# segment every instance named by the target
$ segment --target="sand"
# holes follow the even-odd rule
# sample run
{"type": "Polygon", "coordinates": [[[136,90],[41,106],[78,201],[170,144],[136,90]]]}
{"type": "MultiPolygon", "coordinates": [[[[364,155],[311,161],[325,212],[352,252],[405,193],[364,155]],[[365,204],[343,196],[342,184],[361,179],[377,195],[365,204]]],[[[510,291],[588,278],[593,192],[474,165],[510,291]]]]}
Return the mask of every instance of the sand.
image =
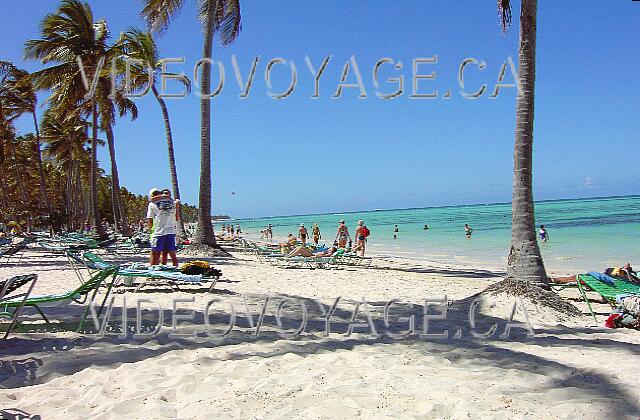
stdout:
{"type": "MultiPolygon", "coordinates": [[[[178,293],[161,288],[114,294],[111,322],[104,336],[69,331],[83,310],[78,304],[44,309],[56,323],[66,322],[66,331],[17,332],[1,343],[0,406],[7,412],[40,415],[43,419],[96,418],[353,418],[637,418],[640,414],[640,388],[637,377],[640,347],[640,331],[610,330],[602,327],[609,306],[593,302],[597,323],[589,315],[569,319],[526,301],[518,302],[510,337],[500,338],[515,300],[503,297],[476,306],[474,330],[468,317],[472,296],[503,277],[503,272],[476,267],[447,265],[399,258],[376,258],[372,268],[344,268],[337,270],[281,269],[244,254],[233,254],[233,258],[211,260],[224,271],[212,294],[205,287],[185,286],[178,293]],[[132,336],[136,323],[136,300],[148,299],[142,303],[143,331],[152,330],[159,316],[153,306],[163,307],[164,328],[155,336],[132,336]],[[431,320],[428,333],[450,332],[447,338],[424,336],[422,315],[425,309],[433,316],[448,308],[446,320],[431,320]],[[172,315],[188,315],[189,308],[194,311],[193,321],[178,320],[177,336],[171,332],[172,315]],[[489,338],[474,336],[496,323],[496,334],[489,338]],[[124,335],[121,321],[125,299],[129,321],[124,335]],[[402,338],[407,331],[410,317],[414,317],[416,331],[402,338]],[[209,330],[205,333],[204,311],[209,302],[209,330]],[[329,319],[330,332],[327,336],[326,314],[340,297],[329,319]],[[302,307],[306,307],[306,326],[296,335],[302,320],[302,307]],[[385,302],[398,300],[388,307],[389,324],[384,323],[385,302]],[[530,337],[524,315],[525,310],[535,337],[530,337]],[[358,325],[348,334],[350,320],[358,325]],[[261,309],[265,312],[257,332],[261,309]],[[228,327],[235,313],[235,325],[228,327]]],[[[80,283],[64,257],[31,250],[20,264],[0,268],[0,279],[29,271],[39,274],[35,293],[51,293],[76,287],[80,283]]],[[[560,293],[586,313],[586,306],[572,289],[560,293]]],[[[28,310],[22,318],[26,323],[38,322],[34,312],[28,310]]],[[[144,257],[108,257],[104,259],[143,261],[144,257]]]]}

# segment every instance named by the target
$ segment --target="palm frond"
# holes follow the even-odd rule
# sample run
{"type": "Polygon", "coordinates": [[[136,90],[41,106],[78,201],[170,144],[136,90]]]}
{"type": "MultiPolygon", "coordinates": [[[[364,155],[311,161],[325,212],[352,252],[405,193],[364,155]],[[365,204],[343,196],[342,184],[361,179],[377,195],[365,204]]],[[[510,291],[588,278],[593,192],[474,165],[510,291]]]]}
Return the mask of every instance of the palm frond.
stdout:
{"type": "Polygon", "coordinates": [[[153,32],[161,32],[167,29],[170,22],[179,12],[184,4],[184,0],[144,0],[144,5],[141,14],[143,18],[147,23],[149,28],[153,32]]]}
{"type": "Polygon", "coordinates": [[[210,1],[215,1],[214,7],[213,30],[218,33],[221,45],[226,46],[234,42],[241,30],[241,21],[240,4],[239,0],[199,0],[198,7],[198,13],[199,19],[204,26],[208,19],[207,13],[210,1]]]}
{"type": "Polygon", "coordinates": [[[238,36],[241,30],[241,21],[240,0],[222,0],[217,3],[219,9],[222,9],[220,13],[221,19],[216,19],[217,25],[217,31],[219,34],[221,44],[224,46],[231,44],[238,36]]]}
{"type": "Polygon", "coordinates": [[[497,0],[497,6],[501,21],[501,26],[504,33],[510,26],[512,21],[511,2],[510,0],[497,0]]]}

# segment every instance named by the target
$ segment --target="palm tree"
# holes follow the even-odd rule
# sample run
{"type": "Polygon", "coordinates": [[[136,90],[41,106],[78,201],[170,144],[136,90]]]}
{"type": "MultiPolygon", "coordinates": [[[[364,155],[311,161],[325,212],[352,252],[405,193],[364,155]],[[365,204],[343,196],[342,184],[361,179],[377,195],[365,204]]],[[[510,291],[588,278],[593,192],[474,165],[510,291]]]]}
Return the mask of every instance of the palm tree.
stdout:
{"type": "MultiPolygon", "coordinates": [[[[546,287],[548,281],[543,261],[536,237],[532,183],[532,164],[534,113],[534,96],[535,74],[537,0],[521,0],[518,83],[519,87],[516,108],[516,123],[514,153],[514,168],[512,210],[512,237],[507,270],[508,277],[546,287]]],[[[502,28],[506,31],[511,22],[511,0],[498,0],[498,7],[502,17],[502,28]]]]}
{"type": "MultiPolygon", "coordinates": [[[[212,246],[217,246],[211,220],[211,160],[210,97],[211,60],[214,32],[218,32],[222,45],[228,45],[236,39],[241,29],[241,20],[239,0],[198,0],[200,19],[204,27],[204,39],[202,64],[200,116],[201,120],[201,145],[200,156],[201,162],[197,226],[193,243],[212,246]]],[[[167,28],[171,19],[176,15],[184,4],[184,0],[145,0],[142,14],[147,21],[152,31],[159,31],[167,28]]]]}
{"type": "Polygon", "coordinates": [[[65,178],[64,204],[68,227],[72,230],[81,228],[86,216],[86,210],[82,204],[83,178],[82,174],[87,174],[90,167],[88,150],[85,148],[88,142],[88,130],[89,124],[81,118],[78,112],[69,114],[63,117],[57,115],[50,110],[46,110],[41,124],[42,130],[42,136],[45,143],[45,153],[53,159],[59,171],[65,178]]]}
{"type": "Polygon", "coordinates": [[[88,98],[80,68],[77,62],[77,57],[81,57],[88,80],[92,80],[99,67],[100,59],[105,56],[108,31],[105,20],[94,21],[92,12],[88,4],[75,0],[62,0],[57,12],[46,15],[41,24],[42,38],[28,41],[25,46],[25,57],[39,60],[44,64],[57,63],[30,75],[36,90],[47,89],[53,91],[48,101],[59,116],[75,109],[81,109],[85,115],[91,115],[91,134],[90,205],[90,217],[97,230],[98,236],[106,238],[106,233],[102,225],[98,203],[97,181],[98,177],[97,149],[98,143],[98,99],[95,94],[88,98]]]}
{"type": "MultiPolygon", "coordinates": [[[[115,141],[113,127],[116,122],[116,114],[121,117],[129,113],[134,121],[137,117],[138,111],[134,102],[124,96],[121,89],[115,89],[112,96],[110,95],[111,91],[111,82],[106,75],[99,78],[99,87],[96,91],[96,96],[98,99],[98,107],[100,118],[100,129],[106,134],[111,166],[111,191],[114,221],[116,225],[116,230],[128,237],[131,233],[128,223],[128,219],[121,195],[121,189],[119,179],[119,173],[116,160],[115,141]]],[[[110,56],[115,53],[115,48],[110,48],[106,56],[110,56]]]]}
{"type": "MultiPolygon", "coordinates": [[[[24,89],[21,87],[20,82],[25,73],[14,66],[11,62],[1,61],[0,64],[0,166],[2,166],[0,181],[2,185],[3,202],[6,195],[6,182],[4,174],[11,167],[15,175],[16,184],[21,194],[20,198],[23,210],[29,207],[29,195],[22,175],[24,171],[19,167],[16,152],[17,146],[15,128],[13,124],[14,120],[24,113],[27,107],[24,89]],[[11,159],[4,168],[4,165],[7,158],[11,159]]],[[[27,211],[27,230],[30,230],[31,224],[31,213],[27,211]]]]}
{"type": "MultiPolygon", "coordinates": [[[[174,150],[172,133],[168,109],[164,100],[156,88],[157,76],[161,71],[162,65],[159,56],[157,46],[150,32],[144,32],[136,28],[131,28],[130,30],[122,34],[116,46],[121,49],[122,55],[135,60],[139,60],[142,64],[134,62],[131,65],[131,87],[137,90],[151,89],[161,109],[165,127],[171,181],[174,198],[180,200],[180,192],[174,150]],[[148,74],[147,69],[152,70],[152,75],[148,74]]],[[[177,78],[176,74],[169,74],[175,77],[189,93],[191,86],[190,80],[184,76],[177,78]]],[[[179,238],[187,238],[182,217],[177,227],[179,238]]]]}
{"type": "Polygon", "coordinates": [[[15,76],[15,85],[16,91],[19,96],[20,104],[17,110],[18,114],[26,113],[30,114],[34,123],[35,139],[35,152],[38,170],[39,180],[39,200],[42,206],[47,209],[47,213],[51,213],[51,208],[46,187],[46,181],[43,168],[41,150],[41,142],[36,111],[37,105],[37,97],[30,80],[28,76],[28,72],[24,70],[14,68],[15,76]]]}
{"type": "Polygon", "coordinates": [[[2,164],[5,158],[4,147],[4,139],[12,138],[13,128],[13,120],[19,116],[23,100],[20,93],[16,88],[17,82],[19,78],[18,74],[18,70],[11,62],[5,61],[0,61],[0,164],[2,164]]]}

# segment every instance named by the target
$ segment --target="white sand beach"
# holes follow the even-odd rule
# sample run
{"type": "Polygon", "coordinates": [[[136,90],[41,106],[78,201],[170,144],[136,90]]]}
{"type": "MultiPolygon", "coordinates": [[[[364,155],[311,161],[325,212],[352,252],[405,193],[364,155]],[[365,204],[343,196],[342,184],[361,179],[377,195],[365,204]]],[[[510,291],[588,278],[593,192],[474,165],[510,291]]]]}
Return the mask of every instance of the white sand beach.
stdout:
{"type": "MultiPolygon", "coordinates": [[[[524,304],[536,337],[527,337],[525,328],[515,326],[509,338],[500,339],[512,304],[503,295],[479,307],[476,329],[470,328],[468,316],[469,297],[502,278],[505,273],[473,267],[445,265],[398,258],[376,258],[371,268],[345,267],[333,270],[283,269],[259,261],[253,255],[234,253],[232,258],[208,259],[224,271],[212,294],[197,286],[181,286],[181,291],[147,287],[138,292],[115,293],[110,327],[102,338],[94,334],[71,332],[84,308],[79,305],[43,309],[54,323],[66,320],[66,331],[16,332],[1,343],[0,405],[6,412],[39,415],[44,419],[161,418],[480,418],[637,418],[640,414],[640,392],[636,367],[639,361],[640,332],[626,329],[608,330],[601,326],[610,309],[607,305],[591,302],[599,318],[595,324],[575,289],[560,292],[585,313],[582,317],[564,319],[526,300],[524,304]],[[158,335],[144,337],[122,336],[122,308],[126,301],[129,330],[136,326],[136,300],[143,299],[144,326],[159,318],[153,306],[164,308],[164,326],[158,335]],[[420,337],[425,299],[444,297],[451,303],[446,320],[432,321],[428,332],[449,331],[449,338],[420,337]],[[359,299],[370,303],[362,306],[356,321],[364,324],[368,312],[381,337],[374,338],[366,327],[355,328],[350,337],[346,331],[359,299]],[[293,334],[300,324],[302,302],[307,309],[307,324],[299,336],[287,338],[280,334],[275,312],[285,297],[289,298],[280,315],[287,333],[293,334]],[[182,316],[194,309],[194,321],[179,320],[177,332],[191,335],[171,336],[174,299],[193,300],[176,304],[182,316]],[[326,337],[326,323],[316,299],[328,307],[341,298],[330,320],[331,333],[326,337]],[[402,339],[388,336],[406,330],[408,323],[397,315],[416,316],[414,333],[402,339]],[[390,311],[394,325],[383,331],[384,302],[399,299],[390,311]],[[475,338],[471,331],[485,332],[492,323],[499,325],[494,338],[475,338]],[[202,333],[205,328],[203,312],[209,300],[210,337],[202,333]],[[257,337],[256,326],[266,295],[270,299],[257,337]],[[227,336],[221,334],[229,326],[232,303],[237,310],[235,324],[227,336]],[[254,328],[248,323],[244,301],[253,315],[254,328]]],[[[21,264],[0,268],[0,278],[32,271],[40,276],[34,293],[53,293],[75,288],[80,284],[65,258],[29,250],[21,264]]],[[[114,258],[106,254],[106,260],[122,262],[129,260],[143,261],[144,256],[114,258]]],[[[38,322],[34,311],[26,309],[22,321],[38,322]]],[[[430,308],[429,313],[438,314],[445,306],[430,308]]],[[[525,321],[519,308],[514,320],[525,321]]]]}

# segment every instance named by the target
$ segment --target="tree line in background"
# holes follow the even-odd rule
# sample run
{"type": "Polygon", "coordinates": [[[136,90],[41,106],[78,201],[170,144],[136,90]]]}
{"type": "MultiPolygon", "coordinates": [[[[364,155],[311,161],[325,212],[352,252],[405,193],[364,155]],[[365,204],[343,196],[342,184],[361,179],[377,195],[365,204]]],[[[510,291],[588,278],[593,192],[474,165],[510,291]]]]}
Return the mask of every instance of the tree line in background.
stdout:
{"type": "MultiPolygon", "coordinates": [[[[87,150],[75,159],[68,149],[60,147],[61,143],[54,138],[43,136],[42,164],[43,184],[37,169],[37,140],[33,133],[19,136],[2,137],[3,157],[0,167],[0,223],[8,224],[12,222],[18,223],[24,228],[45,229],[51,227],[58,231],[63,230],[71,231],[82,229],[89,213],[89,202],[87,169],[89,166],[87,150]],[[46,203],[40,188],[41,184],[46,185],[46,203]]],[[[146,196],[133,194],[122,186],[120,192],[122,203],[128,215],[127,225],[134,226],[146,215],[148,200],[146,196]]],[[[98,176],[98,205],[101,216],[115,226],[112,197],[112,179],[100,168],[98,176]]],[[[185,223],[192,223],[196,221],[197,207],[183,203],[180,208],[185,223]]],[[[43,132],[47,133],[46,124],[43,124],[43,132]]]]}

